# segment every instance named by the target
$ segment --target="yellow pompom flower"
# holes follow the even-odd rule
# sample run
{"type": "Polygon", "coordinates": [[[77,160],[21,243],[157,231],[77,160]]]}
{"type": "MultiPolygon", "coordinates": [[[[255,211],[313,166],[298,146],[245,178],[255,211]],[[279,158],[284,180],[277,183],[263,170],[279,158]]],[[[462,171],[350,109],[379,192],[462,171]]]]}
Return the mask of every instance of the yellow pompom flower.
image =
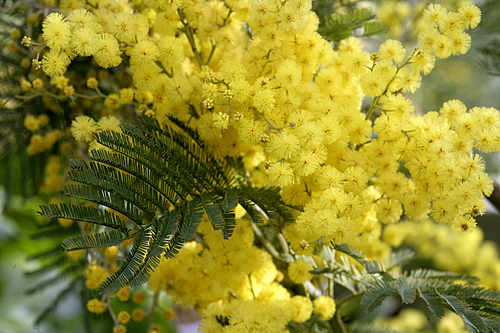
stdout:
{"type": "Polygon", "coordinates": [[[189,100],[190,97],[193,92],[194,88],[188,78],[181,76],[176,76],[170,80],[170,78],[166,79],[166,83],[165,88],[166,98],[168,98],[174,102],[180,102],[189,100]]]}
{"type": "Polygon", "coordinates": [[[50,13],[45,19],[43,23],[43,37],[48,47],[52,48],[57,49],[57,53],[63,47],[67,45],[70,41],[71,35],[70,26],[67,20],[62,14],[58,13],[50,13]]]}
{"type": "Polygon", "coordinates": [[[266,147],[266,151],[269,155],[269,157],[277,160],[284,159],[289,159],[294,157],[298,154],[300,147],[299,140],[295,134],[287,132],[282,132],[276,135],[272,135],[266,147]]]}
{"type": "Polygon", "coordinates": [[[143,64],[147,64],[153,62],[157,60],[160,54],[158,47],[153,43],[149,41],[141,41],[134,46],[131,51],[131,60],[135,63],[143,64]]]}
{"type": "Polygon", "coordinates": [[[184,48],[181,40],[173,36],[164,36],[158,44],[158,48],[160,52],[160,60],[167,69],[170,69],[171,67],[175,68],[176,65],[180,64],[184,57],[184,48]]]}
{"type": "Polygon", "coordinates": [[[313,304],[308,297],[300,296],[295,296],[290,299],[290,306],[293,311],[293,315],[292,320],[299,323],[307,321],[310,317],[312,313],[313,309],[313,304]]]}
{"type": "Polygon", "coordinates": [[[271,113],[275,106],[276,101],[275,97],[275,93],[273,90],[267,89],[258,89],[255,93],[253,97],[253,102],[258,111],[264,113],[271,113]]]}
{"type": "Polygon", "coordinates": [[[296,134],[302,146],[307,149],[313,149],[321,145],[323,141],[323,132],[320,124],[313,122],[308,122],[300,126],[296,129],[296,134]]]}
{"type": "Polygon", "coordinates": [[[130,293],[130,288],[129,286],[125,286],[125,287],[120,288],[117,293],[117,296],[120,301],[126,301],[129,299],[130,293]]]}
{"type": "Polygon", "coordinates": [[[144,91],[149,91],[149,90],[153,91],[157,86],[159,82],[158,77],[159,79],[161,70],[158,65],[153,64],[149,64],[151,65],[139,66],[134,68],[133,80],[136,87],[144,91]]]}
{"type": "Polygon", "coordinates": [[[43,86],[43,81],[41,79],[37,78],[38,79],[33,80],[33,88],[37,89],[37,90],[42,88],[43,86]]]}
{"type": "Polygon", "coordinates": [[[291,280],[298,284],[306,283],[304,282],[311,280],[313,276],[308,272],[313,269],[313,265],[308,261],[303,258],[299,258],[291,263],[288,268],[288,273],[291,280]]]}
{"type": "Polygon", "coordinates": [[[301,83],[302,77],[302,68],[293,60],[289,59],[282,62],[278,67],[276,73],[276,78],[284,89],[288,89],[287,90],[295,88],[301,83]]]}
{"type": "Polygon", "coordinates": [[[94,77],[91,77],[87,79],[86,83],[87,87],[91,89],[95,89],[97,88],[99,84],[98,80],[94,77]]]}
{"type": "Polygon", "coordinates": [[[119,120],[114,116],[105,116],[107,117],[102,117],[97,124],[97,130],[100,131],[110,131],[121,132],[120,126],[121,124],[119,120]]]}
{"type": "Polygon", "coordinates": [[[128,43],[135,43],[134,38],[137,31],[136,20],[133,14],[126,12],[120,12],[115,14],[115,15],[111,20],[109,26],[109,31],[120,41],[128,43]]]}
{"type": "Polygon", "coordinates": [[[95,299],[90,299],[87,304],[87,308],[91,313],[100,314],[104,313],[106,310],[106,303],[99,301],[101,300],[95,299]]]}
{"type": "Polygon", "coordinates": [[[434,27],[448,12],[447,9],[442,6],[438,4],[430,4],[424,11],[423,18],[424,22],[434,27]]]}
{"type": "Polygon", "coordinates": [[[444,103],[442,108],[441,108],[439,112],[444,116],[447,117],[452,124],[463,114],[467,112],[467,108],[461,101],[457,100],[451,100],[449,101],[444,103]]]}
{"type": "Polygon", "coordinates": [[[317,297],[313,302],[314,308],[313,313],[321,315],[320,319],[326,321],[331,319],[335,313],[336,309],[336,305],[334,300],[330,297],[322,296],[317,297]]]}
{"type": "Polygon", "coordinates": [[[333,95],[337,94],[342,84],[342,76],[336,68],[332,67],[328,67],[326,68],[322,68],[316,78],[315,82],[316,84],[324,95],[333,95]]]}
{"type": "Polygon", "coordinates": [[[116,327],[113,327],[113,333],[126,333],[127,331],[126,327],[124,325],[120,324],[118,328],[118,332],[116,329],[116,327]]]}
{"type": "Polygon", "coordinates": [[[41,66],[43,71],[50,77],[59,76],[63,75],[66,71],[69,64],[67,57],[62,53],[55,49],[46,52],[43,58],[41,66]]]}
{"type": "Polygon", "coordinates": [[[259,36],[264,44],[271,49],[276,49],[282,46],[285,40],[286,36],[286,35],[283,31],[276,29],[276,27],[269,25],[263,29],[259,32],[259,36]]]}
{"type": "Polygon", "coordinates": [[[377,209],[377,216],[381,222],[385,224],[397,222],[401,217],[403,210],[401,205],[398,200],[385,197],[378,201],[376,209],[377,209]]]}
{"type": "Polygon", "coordinates": [[[29,114],[25,116],[24,123],[23,123],[25,128],[33,132],[39,129],[40,125],[38,118],[33,115],[29,114]]]}
{"type": "Polygon", "coordinates": [[[448,35],[457,31],[464,30],[465,28],[465,23],[462,18],[462,15],[458,13],[452,12],[448,12],[447,14],[442,16],[439,20],[438,25],[439,23],[439,30],[444,34],[448,35]]]}
{"type": "Polygon", "coordinates": [[[410,68],[406,67],[402,69],[397,75],[395,81],[395,89],[397,90],[401,89],[403,93],[409,92],[414,93],[420,87],[422,78],[418,72],[412,71],[410,68]]]}
{"type": "Polygon", "coordinates": [[[397,63],[401,63],[404,59],[406,52],[406,50],[405,50],[400,42],[396,40],[390,39],[385,42],[380,46],[379,50],[379,54],[381,59],[390,59],[396,62],[397,63]]]}
{"type": "Polygon", "coordinates": [[[425,51],[429,51],[434,49],[434,48],[437,44],[441,35],[440,35],[439,31],[435,28],[431,28],[421,31],[418,35],[418,45],[425,51]]]}
{"type": "Polygon", "coordinates": [[[96,21],[95,17],[92,13],[85,9],[80,8],[73,11],[68,15],[68,19],[70,24],[73,29],[90,29],[95,32],[100,27],[96,21]]]}
{"type": "Polygon", "coordinates": [[[87,116],[80,116],[72,121],[71,130],[72,134],[76,140],[84,142],[88,142],[92,141],[94,133],[98,130],[97,123],[91,118],[87,116]]]}
{"type": "Polygon", "coordinates": [[[227,129],[229,124],[229,115],[225,113],[219,112],[217,113],[213,113],[212,117],[213,123],[216,128],[223,129],[227,129]]]}
{"type": "Polygon", "coordinates": [[[143,320],[145,316],[143,309],[137,308],[132,311],[132,319],[137,322],[139,322],[143,320]]]}
{"type": "Polygon", "coordinates": [[[96,45],[96,50],[93,54],[94,58],[99,66],[106,68],[117,66],[121,63],[122,59],[120,56],[121,53],[118,42],[113,36],[107,33],[99,34],[96,45]]]}
{"type": "Polygon", "coordinates": [[[379,96],[383,94],[391,78],[388,80],[383,80],[380,74],[374,71],[364,75],[361,82],[361,86],[365,95],[373,97],[379,96]]]}
{"type": "Polygon", "coordinates": [[[167,308],[169,309],[164,310],[163,315],[163,317],[167,320],[172,320],[174,318],[175,312],[172,308],[167,308]]]}
{"type": "Polygon", "coordinates": [[[448,58],[451,54],[451,41],[447,36],[441,35],[437,38],[435,46],[434,47],[434,53],[437,58],[442,59],[448,58]]]}
{"type": "Polygon", "coordinates": [[[122,311],[118,314],[117,318],[121,324],[127,324],[129,321],[131,317],[129,313],[126,311],[122,311]]]}
{"type": "Polygon", "coordinates": [[[75,29],[73,36],[71,45],[75,53],[81,56],[90,56],[97,51],[97,47],[98,35],[94,31],[89,28],[83,28],[79,29],[75,29]]]}
{"type": "Polygon", "coordinates": [[[411,60],[411,68],[417,70],[422,71],[424,75],[426,75],[430,73],[434,67],[435,63],[435,58],[433,54],[431,53],[432,52],[419,50],[415,54],[411,60]]]}
{"type": "Polygon", "coordinates": [[[462,31],[453,31],[455,32],[449,34],[448,37],[450,40],[450,52],[454,55],[464,54],[467,53],[470,48],[471,44],[471,39],[470,35],[462,31]]]}
{"type": "Polygon", "coordinates": [[[270,166],[268,170],[269,172],[269,179],[271,183],[280,186],[280,187],[292,184],[294,180],[294,174],[292,169],[289,164],[290,163],[284,162],[286,163],[276,163],[270,166]]]}
{"type": "Polygon", "coordinates": [[[66,96],[72,96],[75,92],[74,87],[71,85],[64,87],[63,91],[66,96]]]}
{"type": "Polygon", "coordinates": [[[302,151],[298,157],[291,161],[294,170],[298,176],[306,176],[310,175],[315,172],[315,171],[320,165],[320,164],[324,162],[324,158],[318,154],[319,150],[317,149],[302,151]]]}
{"type": "Polygon", "coordinates": [[[41,114],[38,116],[38,120],[41,127],[47,126],[49,124],[50,120],[49,116],[48,116],[45,114],[41,114]]]}
{"type": "Polygon", "coordinates": [[[135,94],[134,90],[130,88],[122,88],[124,89],[120,89],[120,98],[119,103],[122,104],[128,104],[132,102],[134,98],[134,94],[135,94]]]}
{"type": "Polygon", "coordinates": [[[458,9],[458,11],[462,16],[463,19],[465,23],[465,29],[475,29],[481,20],[481,12],[478,7],[472,4],[467,4],[462,6],[458,9]]]}

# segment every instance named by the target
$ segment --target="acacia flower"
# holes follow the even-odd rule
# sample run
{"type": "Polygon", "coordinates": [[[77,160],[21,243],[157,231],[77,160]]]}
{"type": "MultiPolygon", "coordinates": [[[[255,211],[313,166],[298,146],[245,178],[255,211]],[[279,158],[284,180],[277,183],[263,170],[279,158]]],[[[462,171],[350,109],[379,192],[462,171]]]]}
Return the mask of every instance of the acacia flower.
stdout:
{"type": "MultiPolygon", "coordinates": [[[[58,51],[54,49],[45,54],[41,63],[41,67],[46,74],[51,77],[63,75],[67,70],[68,60],[66,56],[58,51]]],[[[37,69],[35,65],[35,60],[33,63],[34,68],[37,69]]]]}
{"type": "Polygon", "coordinates": [[[43,21],[43,36],[46,43],[48,47],[53,48],[60,48],[66,46],[70,41],[71,35],[70,26],[68,22],[62,14],[58,13],[52,13],[43,21]]]}
{"type": "Polygon", "coordinates": [[[76,140],[84,142],[89,142],[93,139],[93,135],[98,129],[97,123],[91,118],[87,116],[80,116],[75,118],[72,122],[71,129],[72,134],[76,140]]]}

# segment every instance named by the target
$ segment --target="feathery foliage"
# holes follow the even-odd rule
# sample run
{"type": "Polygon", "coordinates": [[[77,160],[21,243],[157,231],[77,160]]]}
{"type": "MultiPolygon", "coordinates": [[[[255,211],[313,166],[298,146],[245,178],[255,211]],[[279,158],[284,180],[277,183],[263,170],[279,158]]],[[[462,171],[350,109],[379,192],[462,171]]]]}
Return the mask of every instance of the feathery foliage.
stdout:
{"type": "Polygon", "coordinates": [[[330,13],[326,11],[319,13],[321,23],[318,32],[328,40],[330,41],[337,42],[350,36],[363,37],[370,36],[384,31],[386,28],[382,23],[376,20],[376,16],[370,9],[362,8],[346,7],[346,13],[340,12],[330,13]]]}
{"type": "Polygon", "coordinates": [[[481,56],[477,59],[477,63],[480,69],[489,74],[496,76],[500,76],[500,39],[494,39],[490,41],[479,45],[477,48],[481,56]]]}
{"type": "Polygon", "coordinates": [[[65,240],[62,247],[68,251],[117,245],[130,238],[134,237],[134,245],[122,263],[120,269],[100,286],[100,291],[107,293],[113,292],[126,285],[136,286],[147,282],[151,272],[159,265],[161,254],[170,259],[177,254],[186,241],[193,237],[205,213],[215,230],[220,230],[226,240],[231,236],[236,225],[234,210],[239,203],[257,223],[261,221],[260,211],[270,220],[292,221],[293,217],[279,197],[279,189],[270,187],[254,188],[247,186],[243,180],[240,161],[218,161],[206,149],[196,132],[175,118],[170,119],[181,131],[165,124],[161,125],[154,119],[145,117],[139,125],[123,124],[120,132],[103,131],[96,135],[97,141],[108,149],[92,150],[90,163],[80,160],[71,160],[69,178],[79,184],[68,184],[63,189],[63,193],[68,196],[93,202],[95,206],[81,206],[73,204],[47,205],[41,206],[39,214],[51,218],[69,218],[109,228],[114,230],[83,235],[65,240]],[[127,218],[122,219],[108,208],[127,218]]]}
{"type": "MultiPolygon", "coordinates": [[[[362,295],[360,305],[366,312],[371,312],[381,305],[387,297],[399,295],[403,303],[408,304],[414,303],[417,297],[422,298],[434,316],[440,318],[444,316],[446,308],[460,316],[465,326],[472,332],[498,332],[500,328],[500,292],[489,290],[477,285],[472,285],[479,280],[471,275],[425,269],[414,270],[400,274],[390,273],[389,270],[395,267],[400,266],[416,256],[411,250],[403,250],[391,254],[390,259],[383,261],[366,260],[362,252],[350,246],[343,244],[334,246],[335,250],[343,253],[351,257],[363,266],[364,270],[359,272],[354,265],[350,264],[346,256],[340,256],[340,261],[336,258],[333,250],[326,246],[321,249],[323,258],[327,258],[328,266],[316,268],[309,272],[313,274],[323,274],[348,289],[354,294],[362,295]],[[328,250],[332,253],[323,253],[328,250]]],[[[361,326],[353,328],[355,332],[371,332],[370,328],[361,326]]],[[[377,328],[381,333],[387,330],[377,328]]]]}

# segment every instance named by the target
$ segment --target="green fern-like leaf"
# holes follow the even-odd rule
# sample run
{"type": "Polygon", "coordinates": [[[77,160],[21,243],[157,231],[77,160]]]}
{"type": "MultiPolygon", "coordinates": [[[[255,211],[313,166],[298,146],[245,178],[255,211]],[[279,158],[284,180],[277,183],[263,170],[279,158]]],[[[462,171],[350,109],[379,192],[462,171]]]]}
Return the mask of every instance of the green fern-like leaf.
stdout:
{"type": "Polygon", "coordinates": [[[477,49],[480,55],[476,60],[478,65],[480,69],[489,74],[496,76],[500,76],[500,39],[492,39],[494,40],[478,45],[477,49]]]}
{"type": "Polygon", "coordinates": [[[419,271],[404,274],[396,278],[383,276],[362,296],[361,305],[366,311],[372,311],[379,306],[387,296],[399,294],[404,303],[413,303],[417,294],[423,299],[432,313],[437,317],[443,317],[446,308],[452,311],[461,317],[464,324],[471,332],[494,332],[500,325],[500,311],[499,293],[495,291],[486,291],[482,287],[464,284],[457,284],[456,281],[461,277],[469,279],[468,275],[463,275],[446,272],[440,272],[429,270],[417,270],[419,271]]]}
{"type": "Polygon", "coordinates": [[[129,284],[135,273],[139,271],[139,269],[147,254],[148,248],[148,244],[151,238],[151,229],[141,230],[134,235],[135,240],[134,245],[119,269],[115,274],[109,277],[103,282],[99,288],[99,291],[109,293],[116,291],[129,284]]]}
{"type": "Polygon", "coordinates": [[[426,291],[419,289],[419,296],[424,300],[428,307],[435,317],[440,318],[444,316],[445,312],[438,295],[437,294],[433,289],[430,289],[426,291]]]}
{"type": "Polygon", "coordinates": [[[41,292],[45,290],[50,287],[54,286],[71,278],[75,276],[81,275],[85,267],[85,266],[78,262],[68,266],[61,268],[57,275],[48,279],[44,280],[29,288],[25,290],[25,294],[29,295],[41,292]]]}
{"type": "Polygon", "coordinates": [[[352,35],[355,30],[363,28],[363,32],[357,36],[362,37],[371,35],[382,32],[386,29],[383,24],[375,20],[375,16],[369,9],[363,8],[349,8],[346,13],[337,12],[332,14],[328,17],[324,17],[319,20],[323,23],[319,27],[318,32],[327,39],[331,41],[337,42],[352,35]]]}
{"type": "Polygon", "coordinates": [[[101,285],[100,291],[108,293],[115,291],[126,285],[135,286],[147,282],[153,270],[160,264],[161,255],[171,259],[195,234],[205,212],[215,230],[220,230],[226,240],[231,236],[236,225],[234,210],[239,203],[255,221],[259,221],[261,211],[268,219],[289,222],[294,218],[281,200],[278,188],[254,188],[246,185],[241,159],[216,160],[207,150],[196,132],[175,118],[170,119],[181,131],[147,117],[139,124],[122,124],[121,132],[103,131],[95,135],[98,142],[108,150],[91,150],[90,155],[91,161],[73,160],[70,165],[69,178],[79,184],[66,185],[62,190],[65,195],[94,202],[97,207],[87,207],[66,204],[41,206],[40,216],[68,218],[93,223],[113,230],[70,238],[63,242],[64,250],[71,250],[110,246],[119,244],[133,235],[134,245],[123,261],[118,271],[101,285]],[[126,217],[126,222],[105,208],[111,209],[126,217]],[[134,222],[133,231],[128,229],[129,221],[134,222]]]}
{"type": "Polygon", "coordinates": [[[136,207],[130,204],[122,198],[111,194],[108,192],[90,186],[70,184],[71,185],[65,185],[62,191],[64,195],[89,201],[108,207],[119,212],[133,221],[138,225],[143,225],[143,213],[136,207]]]}
{"type": "Polygon", "coordinates": [[[383,279],[376,282],[364,295],[361,301],[361,305],[367,312],[371,312],[376,308],[381,305],[384,300],[389,296],[397,294],[397,289],[395,285],[395,281],[391,281],[383,279]]]}
{"type": "Polygon", "coordinates": [[[84,289],[84,277],[79,277],[70,282],[67,287],[60,291],[57,295],[52,301],[37,317],[34,322],[34,326],[37,326],[62,303],[76,290],[80,289],[84,289]]]}
{"type": "Polygon", "coordinates": [[[118,245],[125,241],[131,238],[125,236],[120,232],[115,230],[111,230],[113,231],[92,234],[82,235],[64,240],[62,247],[67,251],[72,251],[82,249],[86,249],[96,247],[108,247],[118,245]]]}
{"type": "Polygon", "coordinates": [[[396,284],[397,290],[402,299],[403,303],[410,304],[414,302],[416,297],[416,288],[411,287],[408,282],[408,281],[405,276],[400,277],[402,278],[397,279],[396,284]]]}
{"type": "Polygon", "coordinates": [[[172,233],[177,229],[178,221],[178,210],[175,210],[171,212],[166,211],[163,219],[159,219],[154,222],[155,234],[154,239],[151,244],[150,249],[151,249],[148,253],[148,257],[155,257],[161,255],[165,250],[172,238],[172,233]]]}
{"type": "Polygon", "coordinates": [[[40,206],[41,210],[37,214],[50,218],[66,218],[100,225],[119,230],[127,235],[129,230],[125,225],[121,218],[117,215],[106,210],[100,209],[93,207],[62,203],[58,206],[54,204],[40,206]]]}

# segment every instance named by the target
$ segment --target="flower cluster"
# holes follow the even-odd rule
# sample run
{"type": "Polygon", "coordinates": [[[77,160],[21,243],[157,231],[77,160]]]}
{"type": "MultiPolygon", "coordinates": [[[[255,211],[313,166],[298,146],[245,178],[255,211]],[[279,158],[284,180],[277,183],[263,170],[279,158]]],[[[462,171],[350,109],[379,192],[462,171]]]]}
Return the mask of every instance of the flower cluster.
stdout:
{"type": "MultiPolygon", "coordinates": [[[[228,332],[248,331],[283,332],[290,321],[299,323],[307,321],[313,314],[320,314],[323,320],[331,319],[335,311],[335,303],[331,297],[318,296],[313,302],[307,297],[297,295],[293,296],[281,283],[285,277],[274,265],[271,255],[253,245],[254,235],[248,219],[239,219],[233,235],[230,239],[224,242],[220,233],[213,230],[206,217],[200,226],[199,231],[204,240],[203,244],[198,242],[188,242],[174,259],[163,259],[160,265],[153,274],[149,282],[149,288],[156,292],[164,290],[179,304],[193,305],[201,311],[203,332],[221,332],[225,326],[228,332]],[[220,317],[227,317],[227,324],[222,323],[220,317]]],[[[310,280],[311,276],[308,272],[314,264],[302,265],[303,259],[299,259],[290,265],[290,277],[294,282],[303,283],[310,280]],[[306,267],[302,271],[294,270],[294,266],[306,267]]]]}
{"type": "MultiPolygon", "coordinates": [[[[104,98],[99,111],[91,115],[74,115],[69,131],[79,147],[102,148],[94,139],[94,134],[106,130],[119,131],[120,119],[127,113],[141,113],[168,123],[168,116],[174,116],[197,130],[206,147],[218,158],[241,157],[253,186],[272,185],[281,187],[282,200],[294,209],[295,221],[273,231],[289,262],[278,268],[270,254],[254,244],[253,222],[240,215],[233,237],[226,241],[211,229],[206,217],[199,229],[198,241],[189,242],[174,259],[163,259],[149,281],[149,288],[156,294],[164,290],[179,304],[193,305],[201,314],[203,332],[263,331],[284,332],[290,323],[301,323],[315,317],[329,321],[337,310],[331,292],[323,290],[310,271],[325,260],[317,252],[318,247],[347,243],[360,249],[371,258],[381,259],[390,252],[392,224],[399,221],[403,215],[415,221],[423,221],[431,217],[460,231],[471,231],[475,226],[474,217],[484,213],[483,197],[491,194],[494,182],[485,172],[485,162],[473,149],[486,153],[500,151],[500,112],[494,108],[476,107],[469,109],[459,100],[446,101],[437,112],[418,113],[408,96],[420,88],[422,77],[432,71],[436,60],[467,53],[472,42],[466,30],[475,28],[480,21],[480,12],[476,6],[466,4],[453,13],[438,5],[430,5],[424,11],[415,49],[408,53],[399,41],[391,39],[384,42],[375,53],[368,53],[359,39],[350,36],[334,46],[318,33],[319,19],[312,11],[312,0],[136,1],[79,0],[60,4],[61,13],[50,13],[43,22],[43,40],[40,46],[50,48],[42,57],[41,67],[61,95],[49,95],[40,79],[24,82],[24,91],[72,100],[82,97],[90,110],[93,106],[89,99],[104,98]],[[77,57],[91,57],[102,69],[115,68],[119,88],[107,82],[110,72],[94,71],[77,86],[70,85],[65,74],[77,57]],[[81,94],[82,87],[95,95],[81,94]],[[103,93],[100,88],[107,87],[109,94],[103,93]]],[[[115,267],[116,247],[105,252],[106,260],[90,266],[86,272],[88,288],[94,291],[115,267]]],[[[45,140],[35,134],[48,123],[43,115],[30,115],[24,119],[24,127],[33,133],[29,151],[41,152],[60,138],[45,140]]],[[[117,315],[116,326],[122,332],[130,320],[140,321],[145,315],[141,308],[117,315]]],[[[88,302],[90,312],[101,313],[111,307],[96,299],[88,302]]],[[[124,288],[117,293],[122,302],[129,298],[129,289],[124,288]]],[[[25,46],[39,45],[26,36],[22,41],[25,46]]],[[[404,237],[398,230],[393,237],[404,237]]],[[[141,297],[138,293],[135,302],[139,305],[141,297]]],[[[37,56],[33,64],[41,66],[37,56]]]]}

